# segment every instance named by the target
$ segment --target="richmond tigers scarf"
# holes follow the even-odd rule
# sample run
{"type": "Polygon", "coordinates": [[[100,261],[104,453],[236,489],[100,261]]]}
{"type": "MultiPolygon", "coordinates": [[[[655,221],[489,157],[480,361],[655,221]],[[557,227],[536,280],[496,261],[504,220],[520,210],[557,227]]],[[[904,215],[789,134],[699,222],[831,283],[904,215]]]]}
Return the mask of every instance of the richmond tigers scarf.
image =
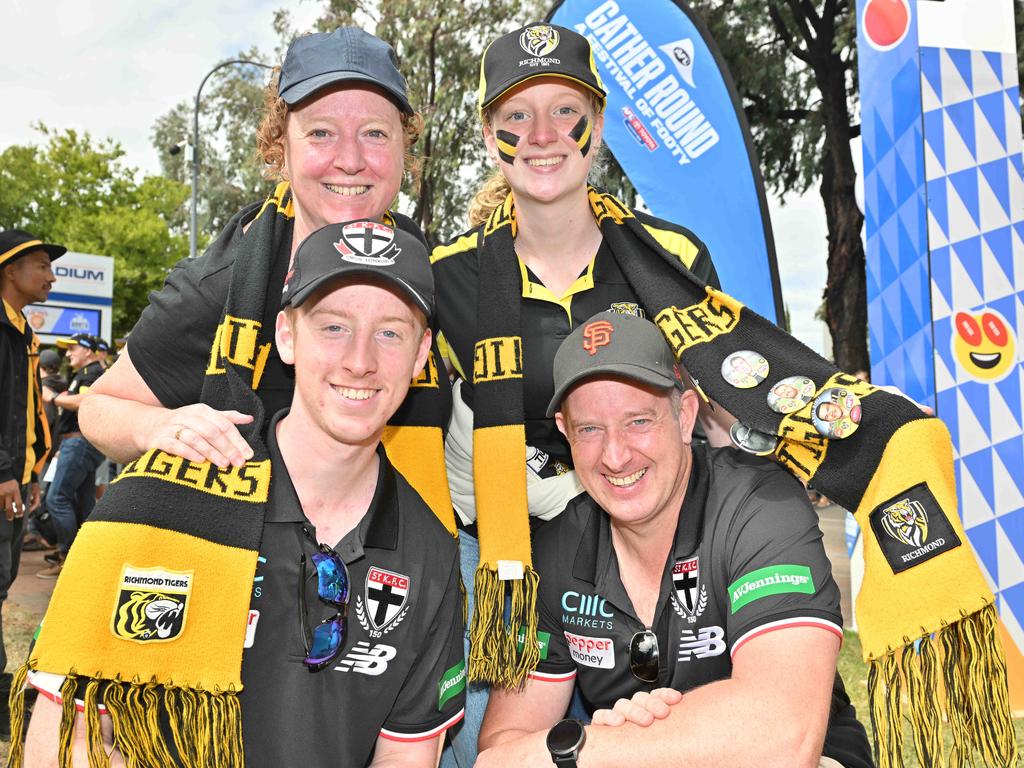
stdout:
{"type": "MultiPolygon", "coordinates": [[[[263,204],[241,239],[237,231],[250,217],[240,213],[211,247],[214,256],[237,248],[228,295],[204,379],[201,401],[217,409],[235,409],[255,415],[252,423],[240,428],[255,454],[243,467],[221,470],[209,462],[199,464],[153,449],[125,467],[82,527],[67,558],[34,649],[12,684],[12,732],[20,735],[24,719],[24,682],[29,669],[65,675],[59,754],[61,766],[70,766],[77,697],[84,699],[90,767],[110,765],[103,749],[98,704],[104,705],[112,720],[115,746],[130,766],[169,767],[241,766],[244,760],[240,704],[242,647],[271,477],[271,464],[262,437],[264,407],[255,392],[273,341],[276,307],[266,297],[275,260],[290,257],[294,216],[289,185],[283,182],[263,204]],[[166,743],[159,723],[166,717],[174,745],[166,743]]],[[[433,363],[410,389],[410,400],[388,427],[389,455],[409,480],[427,478],[430,482],[416,486],[450,531],[455,527],[445,478],[440,423],[446,410],[433,363]],[[423,457],[434,458],[432,467],[422,468],[423,457]]],[[[20,766],[24,747],[14,740],[8,765],[20,766]]]]}
{"type": "MultiPolygon", "coordinates": [[[[724,293],[704,284],[660,245],[627,208],[611,196],[589,190],[594,217],[621,270],[700,391],[753,429],[778,437],[775,460],[854,513],[865,536],[865,578],[856,606],[865,661],[869,663],[869,685],[878,759],[882,768],[902,765],[902,713],[909,715],[914,744],[923,765],[942,758],[941,715],[934,703],[940,679],[945,689],[945,712],[952,731],[954,756],[960,761],[978,749],[988,766],[1010,766],[1016,758],[1003,652],[997,636],[994,598],[979,569],[958,517],[950,437],[941,420],[926,417],[913,403],[845,374],[780,329],[724,293]],[[858,395],[863,406],[859,430],[844,439],[826,439],[813,427],[811,401],[787,416],[771,410],[766,403],[766,387],[788,376],[806,376],[818,386],[816,394],[837,386],[858,395]],[[740,350],[756,350],[770,364],[771,378],[764,385],[742,390],[729,384],[721,374],[723,359],[740,350]]],[[[536,632],[536,574],[532,568],[525,488],[520,274],[514,249],[516,213],[510,195],[482,226],[480,251],[479,334],[474,356],[474,467],[481,559],[477,575],[470,676],[518,686],[538,661],[536,644],[516,640],[536,632]],[[505,560],[521,563],[522,578],[511,578],[512,612],[508,626],[502,619],[505,560]],[[486,365],[501,350],[503,366],[486,365]]]]}

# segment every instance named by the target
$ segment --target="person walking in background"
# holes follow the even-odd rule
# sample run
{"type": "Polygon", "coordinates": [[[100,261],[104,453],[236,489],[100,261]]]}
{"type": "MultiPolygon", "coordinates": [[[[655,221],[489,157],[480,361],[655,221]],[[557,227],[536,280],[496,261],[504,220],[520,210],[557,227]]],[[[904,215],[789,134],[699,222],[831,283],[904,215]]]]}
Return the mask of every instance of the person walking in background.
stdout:
{"type": "MultiPolygon", "coordinates": [[[[45,243],[30,233],[20,230],[0,231],[0,294],[4,308],[0,320],[0,417],[0,607],[6,599],[9,587],[16,577],[20,560],[24,515],[38,506],[40,501],[39,474],[50,450],[50,435],[44,411],[38,371],[39,342],[22,311],[28,304],[46,301],[55,279],[51,264],[68,250],[63,246],[45,243]]],[[[0,738],[8,739],[10,735],[8,703],[11,675],[6,671],[7,659],[0,617],[0,738]]]]}
{"type": "Polygon", "coordinates": [[[59,352],[53,349],[45,349],[39,355],[39,367],[41,379],[41,395],[48,428],[53,443],[47,463],[41,474],[40,486],[42,503],[26,519],[26,529],[22,547],[22,551],[48,551],[55,548],[56,535],[45,506],[45,495],[48,488],[47,472],[59,448],[54,437],[59,410],[54,402],[55,396],[68,389],[68,382],[61,372],[62,360],[59,352]]]}
{"type": "Polygon", "coordinates": [[[67,349],[69,364],[75,373],[66,391],[57,395],[52,401],[61,409],[56,431],[60,441],[60,447],[56,472],[47,494],[46,503],[57,533],[57,551],[45,557],[52,565],[36,573],[37,577],[44,579],[55,579],[60,575],[63,563],[80,526],[92,511],[96,501],[95,483],[96,471],[105,458],[81,433],[78,422],[78,410],[91,387],[103,372],[98,355],[98,339],[87,334],[77,334],[69,339],[59,339],[58,345],[67,349]]]}

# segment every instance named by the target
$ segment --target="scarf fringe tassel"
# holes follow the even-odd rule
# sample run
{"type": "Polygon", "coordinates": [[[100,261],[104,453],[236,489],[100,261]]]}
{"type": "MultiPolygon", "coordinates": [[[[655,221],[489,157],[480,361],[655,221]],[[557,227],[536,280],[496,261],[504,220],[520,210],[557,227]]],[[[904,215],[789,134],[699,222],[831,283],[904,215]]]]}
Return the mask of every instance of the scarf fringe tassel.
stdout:
{"type": "Polygon", "coordinates": [[[518,688],[525,684],[529,672],[536,667],[540,659],[540,652],[535,640],[538,629],[536,606],[539,576],[533,568],[525,567],[523,579],[506,581],[500,580],[496,572],[483,564],[476,571],[474,582],[474,610],[471,628],[471,645],[468,676],[470,681],[484,681],[507,688],[518,688]],[[511,612],[507,625],[504,619],[506,583],[511,589],[511,612]],[[520,636],[527,639],[520,646],[518,640],[520,636]]]}
{"type": "MultiPolygon", "coordinates": [[[[128,768],[209,768],[242,768],[244,761],[240,705],[236,692],[212,692],[139,683],[126,684],[93,678],[78,678],[69,674],[61,688],[62,708],[59,736],[58,756],[60,768],[71,768],[77,707],[74,700],[84,682],[83,700],[89,768],[110,768],[110,758],[104,744],[99,707],[102,700],[112,723],[114,746],[124,758],[128,768]],[[160,725],[161,709],[166,716],[179,757],[176,762],[163,737],[160,725]]],[[[12,734],[19,734],[25,726],[25,684],[29,667],[23,664],[13,678],[10,700],[12,734]]],[[[13,738],[7,768],[21,768],[24,757],[23,739],[13,738]]]]}
{"type": "Polygon", "coordinates": [[[952,740],[948,763],[951,768],[973,765],[973,754],[980,753],[982,764],[991,768],[1009,768],[1017,763],[1018,752],[1009,703],[1007,672],[997,633],[997,616],[993,604],[916,641],[869,662],[868,677],[869,708],[874,734],[874,749],[878,768],[904,768],[904,699],[918,762],[926,766],[943,764],[942,713],[949,724],[952,740]],[[945,692],[944,710],[941,714],[935,700],[940,674],[945,692]]]}

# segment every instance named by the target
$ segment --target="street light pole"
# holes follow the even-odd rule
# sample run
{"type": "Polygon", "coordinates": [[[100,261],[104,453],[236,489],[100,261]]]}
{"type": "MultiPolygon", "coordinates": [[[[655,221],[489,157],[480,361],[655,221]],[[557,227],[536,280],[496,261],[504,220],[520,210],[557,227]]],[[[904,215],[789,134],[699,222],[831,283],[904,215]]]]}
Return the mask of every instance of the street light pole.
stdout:
{"type": "Polygon", "coordinates": [[[190,218],[190,257],[195,258],[197,254],[197,234],[198,230],[197,209],[199,178],[199,115],[202,89],[209,78],[217,71],[227,66],[234,65],[249,65],[258,66],[268,70],[273,67],[261,62],[239,59],[224,61],[211,69],[204,77],[200,84],[195,97],[193,121],[193,132],[191,154],[191,195],[190,218]]]}

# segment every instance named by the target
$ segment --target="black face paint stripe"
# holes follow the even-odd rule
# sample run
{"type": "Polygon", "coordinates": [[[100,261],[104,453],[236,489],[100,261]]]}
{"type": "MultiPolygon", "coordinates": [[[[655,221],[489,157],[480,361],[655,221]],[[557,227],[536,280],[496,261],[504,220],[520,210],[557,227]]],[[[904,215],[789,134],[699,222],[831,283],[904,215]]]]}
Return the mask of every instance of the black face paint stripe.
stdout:
{"type": "Polygon", "coordinates": [[[587,116],[583,114],[569,133],[569,136],[575,141],[583,156],[587,155],[590,149],[591,145],[592,126],[587,116]]]}
{"type": "Polygon", "coordinates": [[[495,134],[498,153],[500,159],[509,164],[513,164],[517,153],[517,145],[520,139],[519,135],[503,130],[497,130],[495,134]]]}

